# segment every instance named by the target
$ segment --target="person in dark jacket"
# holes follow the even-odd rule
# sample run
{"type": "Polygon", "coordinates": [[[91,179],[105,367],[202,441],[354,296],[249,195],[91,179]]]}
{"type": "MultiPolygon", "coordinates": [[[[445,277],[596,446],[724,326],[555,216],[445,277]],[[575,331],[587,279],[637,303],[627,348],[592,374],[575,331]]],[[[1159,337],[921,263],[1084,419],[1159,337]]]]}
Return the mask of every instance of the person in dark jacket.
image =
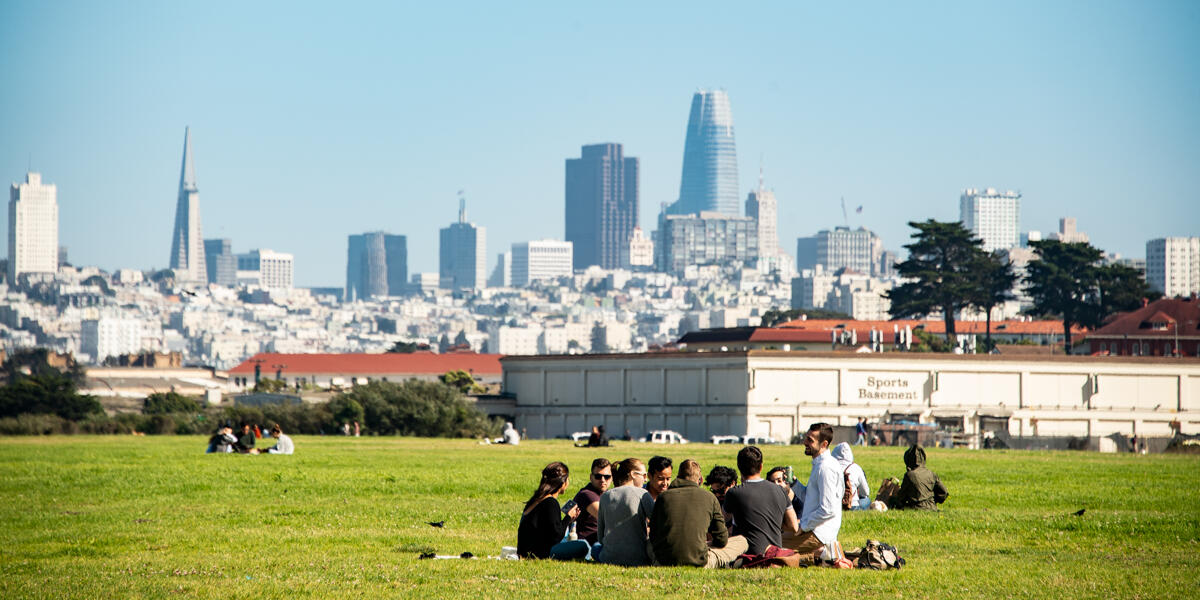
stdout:
{"type": "Polygon", "coordinates": [[[744,536],[729,537],[721,507],[714,495],[700,487],[702,477],[700,468],[696,461],[689,459],[679,465],[679,475],[657,499],[651,516],[649,537],[654,563],[661,565],[686,565],[711,568],[728,566],[749,549],[744,536]],[[706,535],[712,536],[711,548],[706,542],[706,535]]]}
{"type": "Polygon", "coordinates": [[[935,473],[925,467],[926,457],[924,449],[918,445],[913,445],[904,453],[904,459],[907,469],[898,492],[890,499],[889,504],[891,509],[902,509],[909,508],[925,510],[937,510],[937,505],[945,502],[949,495],[948,491],[935,473]]]}
{"type": "Polygon", "coordinates": [[[543,469],[539,486],[525,505],[519,524],[517,550],[519,558],[549,558],[564,559],[581,558],[587,555],[588,547],[586,540],[575,540],[560,543],[567,528],[579,516],[580,506],[573,506],[563,516],[557,499],[566,489],[569,484],[569,470],[563,462],[552,462],[543,469]]]}

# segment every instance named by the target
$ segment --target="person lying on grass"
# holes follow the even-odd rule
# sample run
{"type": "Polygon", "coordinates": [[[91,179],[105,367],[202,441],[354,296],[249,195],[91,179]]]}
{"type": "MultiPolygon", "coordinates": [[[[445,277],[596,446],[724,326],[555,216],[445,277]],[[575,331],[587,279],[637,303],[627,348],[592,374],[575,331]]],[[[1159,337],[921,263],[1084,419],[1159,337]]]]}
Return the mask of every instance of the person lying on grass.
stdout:
{"type": "Polygon", "coordinates": [[[526,504],[519,523],[517,551],[520,558],[554,558],[564,560],[586,557],[588,550],[587,542],[582,540],[561,542],[566,528],[580,515],[580,506],[571,506],[563,516],[557,499],[569,486],[569,469],[564,463],[555,461],[549,464],[542,470],[541,481],[526,504]]]}

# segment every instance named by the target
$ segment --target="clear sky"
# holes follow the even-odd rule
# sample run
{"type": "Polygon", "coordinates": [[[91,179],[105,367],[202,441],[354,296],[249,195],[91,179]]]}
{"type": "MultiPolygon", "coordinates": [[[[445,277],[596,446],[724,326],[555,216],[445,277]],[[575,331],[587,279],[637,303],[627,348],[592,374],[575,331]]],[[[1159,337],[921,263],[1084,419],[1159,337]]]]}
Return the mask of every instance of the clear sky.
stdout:
{"type": "Polygon", "coordinates": [[[852,225],[872,228],[896,251],[909,239],[909,220],[957,220],[959,193],[968,186],[1020,190],[1023,230],[1054,231],[1059,216],[1074,216],[1099,248],[1141,258],[1146,240],[1169,235],[1200,235],[1200,1],[816,2],[544,3],[77,2],[0,1],[0,82],[0,180],[21,181],[29,165],[59,187],[60,239],[76,266],[165,268],[175,209],[184,127],[191,126],[205,238],[231,237],[236,253],[262,247],[295,254],[298,286],[344,286],[347,234],[381,230],[408,236],[409,272],[437,271],[437,230],[457,218],[457,190],[466,190],[469,219],[487,228],[489,264],[514,241],[563,236],[564,162],[587,143],[618,142],[641,161],[641,226],[653,230],[660,204],[677,199],[690,95],[699,87],[724,87],[732,99],[742,196],[756,185],[760,161],[780,203],[780,245],[794,254],[796,237],[843,223],[839,198],[845,196],[852,225]]]}

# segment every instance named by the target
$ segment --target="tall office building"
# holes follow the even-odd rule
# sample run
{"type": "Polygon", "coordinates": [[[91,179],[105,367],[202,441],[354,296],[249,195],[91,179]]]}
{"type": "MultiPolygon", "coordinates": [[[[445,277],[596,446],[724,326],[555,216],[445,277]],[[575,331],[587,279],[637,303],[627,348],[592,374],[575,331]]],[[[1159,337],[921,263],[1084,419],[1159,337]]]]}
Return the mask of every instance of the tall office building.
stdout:
{"type": "Polygon", "coordinates": [[[510,287],[512,280],[512,253],[509,251],[497,254],[497,263],[488,281],[488,287],[510,287]]]}
{"type": "Polygon", "coordinates": [[[960,219],[964,226],[982,240],[984,251],[1005,250],[1018,247],[1020,239],[1020,194],[1012,191],[1000,192],[993,188],[983,190],[965,189],[960,198],[960,219]]]}
{"type": "Polygon", "coordinates": [[[566,159],[565,195],[565,237],[573,246],[573,267],[581,270],[595,264],[607,269],[620,268],[622,250],[637,225],[639,205],[638,194],[638,158],[624,157],[621,144],[607,143],[583,146],[580,159],[566,159]]]}
{"type": "Polygon", "coordinates": [[[797,239],[797,270],[814,269],[818,264],[827,272],[832,274],[842,269],[847,269],[865,275],[882,277],[880,260],[884,252],[881,239],[874,233],[862,227],[854,230],[840,226],[831,230],[823,230],[811,237],[797,239]]]}
{"type": "Polygon", "coordinates": [[[654,244],[651,238],[647,237],[640,227],[635,227],[627,244],[627,248],[623,251],[622,268],[649,267],[653,266],[654,260],[654,244]]]}
{"type": "Polygon", "coordinates": [[[744,265],[757,259],[759,250],[756,221],[751,218],[707,212],[703,212],[698,215],[661,215],[655,243],[656,265],[657,270],[678,275],[683,273],[689,265],[744,265]]]}
{"type": "Polygon", "coordinates": [[[511,253],[511,282],[513,287],[524,287],[535,281],[551,279],[572,275],[573,254],[573,244],[568,241],[546,240],[513,243],[511,253]]]}
{"type": "Polygon", "coordinates": [[[1200,237],[1169,237],[1147,241],[1145,266],[1146,278],[1151,288],[1163,293],[1165,297],[1170,298],[1200,293],[1200,237]]]}
{"type": "Polygon", "coordinates": [[[8,208],[8,253],[7,280],[11,286],[17,281],[17,277],[24,273],[56,273],[59,265],[57,189],[55,184],[43,184],[39,173],[28,172],[24,183],[13,183],[10,190],[10,200],[8,208]]]}
{"type": "Polygon", "coordinates": [[[1085,243],[1089,242],[1089,236],[1085,233],[1077,230],[1077,220],[1073,217],[1062,217],[1059,221],[1059,231],[1050,234],[1050,238],[1065,243],[1085,243]]]}
{"type": "Polygon", "coordinates": [[[478,289],[486,286],[486,228],[467,222],[466,218],[465,199],[460,199],[460,206],[458,222],[440,230],[439,263],[440,287],[444,289],[478,289]]]}
{"type": "Polygon", "coordinates": [[[255,249],[247,253],[237,255],[237,261],[238,279],[248,284],[253,284],[264,288],[277,289],[289,289],[293,286],[294,274],[294,258],[292,254],[276,252],[268,249],[255,249]]]}
{"type": "Polygon", "coordinates": [[[778,215],[777,201],[773,192],[765,188],[760,174],[759,187],[755,190],[750,192],[745,203],[745,215],[757,221],[760,257],[772,257],[781,253],[779,248],[777,231],[778,215]]]}
{"type": "Polygon", "coordinates": [[[177,281],[201,283],[208,282],[201,226],[199,196],[191,153],[190,128],[185,128],[185,136],[181,175],[169,265],[174,272],[177,281]]]}
{"type": "Polygon", "coordinates": [[[733,216],[739,216],[738,198],[739,194],[735,140],[732,116],[728,95],[722,90],[700,90],[693,95],[686,136],[679,199],[667,209],[667,214],[696,214],[707,211],[733,216]]]}
{"type": "Polygon", "coordinates": [[[237,272],[237,258],[232,252],[231,240],[227,238],[209,239],[204,241],[206,267],[208,282],[228,287],[236,286],[237,272]]]}
{"type": "Polygon", "coordinates": [[[406,236],[401,235],[393,235],[380,231],[348,236],[348,251],[345,296],[347,302],[375,297],[403,295],[408,289],[407,256],[406,236]]]}

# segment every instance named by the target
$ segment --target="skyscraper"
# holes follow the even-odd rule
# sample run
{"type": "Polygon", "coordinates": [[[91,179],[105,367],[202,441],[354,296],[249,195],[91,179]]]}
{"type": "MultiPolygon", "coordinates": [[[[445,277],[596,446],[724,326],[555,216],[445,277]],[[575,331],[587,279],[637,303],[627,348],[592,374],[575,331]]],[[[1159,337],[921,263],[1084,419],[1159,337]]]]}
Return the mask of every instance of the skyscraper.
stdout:
{"type": "Polygon", "coordinates": [[[345,297],[348,302],[375,296],[399,296],[407,290],[407,252],[406,237],[402,235],[392,235],[381,231],[348,236],[347,275],[345,297]]]}
{"type": "Polygon", "coordinates": [[[621,249],[627,244],[638,221],[638,158],[624,157],[621,144],[608,143],[582,146],[580,159],[566,159],[565,196],[565,238],[574,246],[573,269],[583,269],[596,264],[607,270],[621,267],[621,249]]]}
{"type": "Polygon", "coordinates": [[[680,275],[691,265],[745,265],[758,259],[758,243],[756,222],[752,218],[705,212],[698,215],[676,215],[660,214],[657,236],[654,246],[657,271],[680,275]]]}
{"type": "Polygon", "coordinates": [[[1170,298],[1200,293],[1200,237],[1168,237],[1147,241],[1145,266],[1146,280],[1152,289],[1163,293],[1165,297],[1170,298]]]}
{"type": "Polygon", "coordinates": [[[486,229],[466,221],[465,199],[460,198],[460,206],[458,222],[440,230],[439,263],[439,286],[444,289],[482,289],[486,283],[486,229]]]}
{"type": "Polygon", "coordinates": [[[194,168],[191,155],[190,128],[185,128],[185,138],[179,190],[169,265],[174,272],[177,281],[184,282],[207,283],[206,265],[201,226],[199,197],[194,168]]]}
{"type": "Polygon", "coordinates": [[[544,240],[513,243],[511,253],[511,284],[515,287],[524,287],[535,281],[551,279],[571,275],[573,246],[570,241],[544,240]]]}
{"type": "Polygon", "coordinates": [[[11,185],[8,218],[8,255],[7,280],[11,286],[17,281],[18,276],[24,273],[57,273],[59,263],[57,187],[53,184],[43,184],[39,173],[28,172],[24,183],[11,185]]]}
{"type": "Polygon", "coordinates": [[[971,189],[964,190],[960,198],[960,219],[963,225],[983,241],[983,250],[990,253],[995,250],[1005,250],[1019,246],[1020,215],[1020,194],[1012,191],[1000,192],[993,188],[983,190],[971,189]]]}
{"type": "Polygon", "coordinates": [[[756,219],[758,228],[759,252],[760,257],[773,257],[780,253],[777,230],[778,216],[777,202],[773,192],[765,188],[760,174],[759,187],[749,193],[745,205],[745,216],[756,219]]]}
{"type": "Polygon", "coordinates": [[[206,267],[208,282],[228,287],[236,286],[237,272],[237,257],[232,253],[231,240],[226,238],[204,240],[206,267]]]}
{"type": "Polygon", "coordinates": [[[852,230],[847,227],[839,226],[831,230],[821,230],[814,237],[797,239],[797,270],[812,269],[819,264],[827,272],[832,274],[844,268],[867,276],[880,276],[880,259],[884,251],[881,239],[874,233],[862,227],[852,230]]]}
{"type": "Polygon", "coordinates": [[[734,131],[729,98],[723,90],[700,90],[694,94],[687,128],[679,199],[667,209],[667,214],[698,214],[703,211],[717,212],[731,216],[739,216],[738,198],[739,192],[734,131]]]}

